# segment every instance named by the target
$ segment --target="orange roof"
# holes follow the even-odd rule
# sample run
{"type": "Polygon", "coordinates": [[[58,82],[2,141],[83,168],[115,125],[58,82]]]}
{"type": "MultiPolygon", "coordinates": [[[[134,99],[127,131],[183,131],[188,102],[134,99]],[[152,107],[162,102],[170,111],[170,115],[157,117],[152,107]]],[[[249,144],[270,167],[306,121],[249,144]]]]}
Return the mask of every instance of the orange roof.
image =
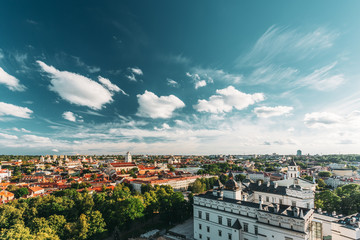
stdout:
{"type": "Polygon", "coordinates": [[[136,164],[134,163],[127,163],[123,162],[125,163],[121,162],[123,163],[117,162],[119,163],[110,163],[111,166],[116,167],[136,167],[136,164]]]}
{"type": "Polygon", "coordinates": [[[14,194],[6,190],[2,190],[1,192],[0,190],[0,196],[6,197],[6,198],[10,197],[14,197],[14,194]]]}
{"type": "Polygon", "coordinates": [[[29,187],[29,189],[34,192],[40,191],[45,189],[42,188],[37,186],[36,186],[32,187],[29,187]]]}

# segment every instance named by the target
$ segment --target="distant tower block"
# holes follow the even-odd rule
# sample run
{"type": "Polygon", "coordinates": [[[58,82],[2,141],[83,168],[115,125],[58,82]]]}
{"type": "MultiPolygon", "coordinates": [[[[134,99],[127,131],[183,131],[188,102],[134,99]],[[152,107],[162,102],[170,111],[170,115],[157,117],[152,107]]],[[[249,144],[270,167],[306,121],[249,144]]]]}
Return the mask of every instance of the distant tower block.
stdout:
{"type": "Polygon", "coordinates": [[[127,152],[127,154],[125,156],[125,162],[132,162],[132,157],[130,153],[131,152],[127,152]]]}
{"type": "Polygon", "coordinates": [[[302,151],[301,150],[297,150],[297,154],[295,155],[299,156],[302,156],[302,151]]]}

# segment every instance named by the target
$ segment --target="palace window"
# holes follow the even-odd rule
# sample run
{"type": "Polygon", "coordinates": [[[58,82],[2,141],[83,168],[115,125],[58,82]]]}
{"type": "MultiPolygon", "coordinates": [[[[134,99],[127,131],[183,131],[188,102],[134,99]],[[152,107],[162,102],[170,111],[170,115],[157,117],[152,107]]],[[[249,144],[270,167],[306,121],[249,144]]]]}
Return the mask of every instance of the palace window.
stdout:
{"type": "Polygon", "coordinates": [[[267,195],[266,199],[266,202],[269,202],[269,197],[267,195]]]}
{"type": "Polygon", "coordinates": [[[232,240],[232,234],[229,233],[228,235],[228,239],[231,240],[232,240]]]}
{"type": "Polygon", "coordinates": [[[248,232],[248,223],[244,223],[244,232],[248,232]]]}
{"type": "Polygon", "coordinates": [[[255,235],[258,235],[258,226],[254,226],[254,231],[255,235]]]}
{"type": "Polygon", "coordinates": [[[222,216],[218,216],[218,223],[221,224],[222,224],[222,216]]]}
{"type": "Polygon", "coordinates": [[[209,221],[209,213],[206,213],[206,220],[209,221]]]}
{"type": "Polygon", "coordinates": [[[200,211],[198,211],[198,217],[201,218],[202,218],[202,212],[200,211]]]}
{"type": "Polygon", "coordinates": [[[211,227],[207,226],[207,232],[210,232],[210,228],[211,227]]]}
{"type": "Polygon", "coordinates": [[[222,231],[220,230],[218,230],[218,235],[221,236],[222,236],[222,231]]]}
{"type": "Polygon", "coordinates": [[[202,225],[200,223],[199,225],[199,229],[201,230],[202,229],[202,225]]]}
{"type": "Polygon", "coordinates": [[[227,218],[227,226],[231,227],[231,219],[229,218],[227,218]]]}

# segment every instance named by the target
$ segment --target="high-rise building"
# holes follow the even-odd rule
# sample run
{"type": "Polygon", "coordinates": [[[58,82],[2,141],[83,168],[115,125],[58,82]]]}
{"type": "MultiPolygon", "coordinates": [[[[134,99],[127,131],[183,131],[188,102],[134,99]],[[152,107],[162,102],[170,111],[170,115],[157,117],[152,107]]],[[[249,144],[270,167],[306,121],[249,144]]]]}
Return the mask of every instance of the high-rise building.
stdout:
{"type": "Polygon", "coordinates": [[[295,155],[299,156],[302,156],[302,151],[301,150],[297,150],[297,154],[295,155]]]}

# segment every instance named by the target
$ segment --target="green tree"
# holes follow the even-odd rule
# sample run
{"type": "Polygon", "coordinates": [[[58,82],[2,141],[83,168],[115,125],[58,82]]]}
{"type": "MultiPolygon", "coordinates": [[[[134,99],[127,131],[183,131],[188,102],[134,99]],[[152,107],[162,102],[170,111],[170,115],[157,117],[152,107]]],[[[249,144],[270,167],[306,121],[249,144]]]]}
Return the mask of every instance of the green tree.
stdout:
{"type": "Polygon", "coordinates": [[[24,226],[24,224],[20,223],[18,223],[13,225],[12,224],[11,228],[2,228],[0,234],[0,239],[7,240],[32,240],[36,238],[31,234],[31,233],[29,228],[24,226]]]}
{"type": "Polygon", "coordinates": [[[195,193],[200,193],[205,191],[206,190],[204,185],[201,181],[200,179],[196,179],[196,180],[192,185],[192,192],[195,193]]]}
{"type": "Polygon", "coordinates": [[[331,173],[327,171],[321,171],[323,172],[319,172],[318,175],[320,177],[327,178],[325,177],[330,177],[331,175],[331,173]]]}
{"type": "Polygon", "coordinates": [[[235,176],[235,180],[239,182],[239,181],[242,182],[245,178],[246,180],[246,175],[244,174],[238,174],[235,176]]]}
{"type": "Polygon", "coordinates": [[[24,187],[21,188],[17,189],[19,190],[16,190],[14,194],[15,194],[15,198],[19,198],[25,196],[23,195],[28,195],[29,193],[28,189],[24,187]]]}

